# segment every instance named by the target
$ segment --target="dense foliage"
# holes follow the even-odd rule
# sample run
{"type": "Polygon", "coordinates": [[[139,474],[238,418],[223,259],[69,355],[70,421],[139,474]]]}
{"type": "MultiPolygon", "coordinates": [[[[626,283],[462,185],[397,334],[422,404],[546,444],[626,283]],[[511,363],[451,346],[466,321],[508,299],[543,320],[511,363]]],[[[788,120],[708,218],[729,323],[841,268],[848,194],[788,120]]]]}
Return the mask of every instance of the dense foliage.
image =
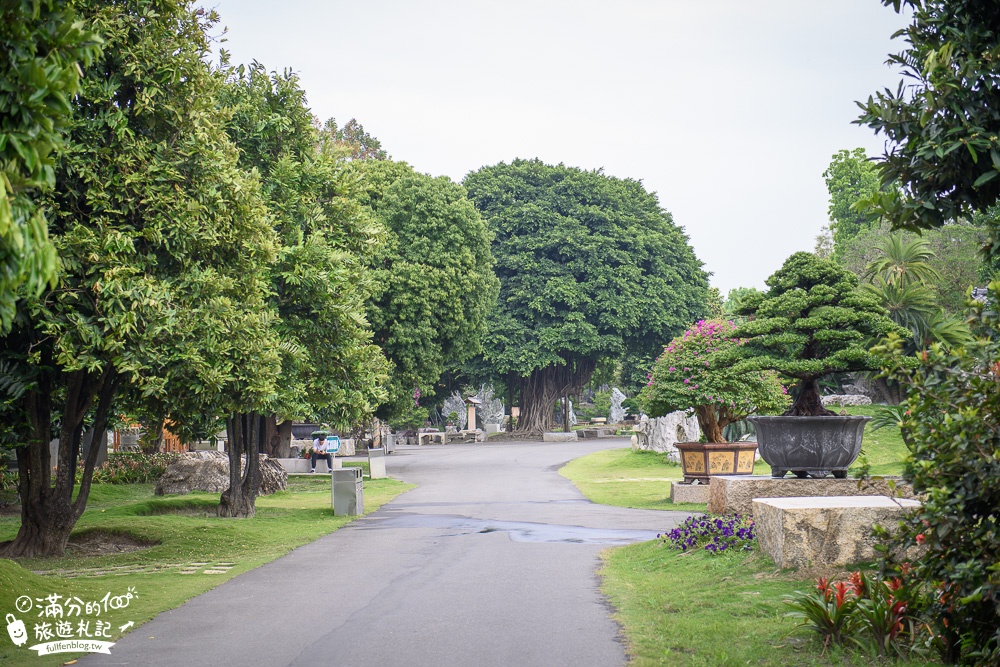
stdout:
{"type": "Polygon", "coordinates": [[[274,235],[265,217],[256,182],[238,169],[236,152],[218,121],[215,96],[219,82],[204,63],[209,49],[205,32],[216,19],[213,13],[194,12],[184,2],[143,0],[78,2],[81,15],[106,39],[103,55],[84,71],[80,93],[74,98],[67,143],[56,166],[54,190],[48,199],[50,233],[62,263],[56,288],[23,299],[11,333],[0,340],[0,353],[24,388],[24,400],[5,406],[2,422],[17,448],[23,506],[21,531],[2,552],[9,556],[62,554],[68,535],[86,505],[98,449],[92,446],[83,461],[82,482],[73,492],[84,427],[103,432],[122,388],[143,401],[162,402],[172,395],[208,405],[257,405],[274,391],[278,359],[268,314],[263,306],[264,271],[274,255],[274,235]],[[58,460],[50,460],[48,442],[59,440],[58,460]]]}
{"type": "Polygon", "coordinates": [[[438,381],[447,367],[455,366],[479,353],[488,310],[494,305],[498,289],[490,247],[492,235],[479,213],[467,198],[464,188],[445,177],[434,178],[414,171],[406,164],[386,161],[360,161],[351,166],[362,177],[360,198],[386,230],[386,245],[371,259],[376,288],[367,303],[375,339],[391,364],[387,398],[379,408],[379,416],[401,424],[423,425],[428,401],[433,398],[438,381]]]}
{"type": "Polygon", "coordinates": [[[817,381],[822,377],[837,372],[876,370],[880,367],[879,359],[869,352],[869,341],[879,339],[892,332],[905,335],[905,331],[893,323],[873,295],[861,289],[856,276],[831,261],[821,259],[809,253],[799,252],[789,257],[781,268],[766,280],[769,292],[747,295],[739,311],[751,319],[731,333],[735,337],[744,339],[743,344],[729,352],[720,362],[740,360],[734,369],[740,372],[770,369],[797,381],[794,401],[786,415],[809,416],[834,414],[822,407],[817,381]]]}
{"type": "Polygon", "coordinates": [[[621,359],[623,367],[640,378],[651,365],[663,342],[706,314],[708,299],[707,277],[681,229],[640,182],[560,165],[547,165],[538,160],[519,160],[483,168],[468,175],[464,182],[475,205],[483,213],[495,235],[493,249],[501,294],[490,316],[484,351],[487,360],[520,386],[521,401],[520,431],[539,432],[548,429],[553,402],[561,395],[577,393],[586,384],[600,359],[621,359]]]}
{"type": "Polygon", "coordinates": [[[956,350],[936,345],[918,355],[919,365],[911,368],[902,352],[902,341],[895,337],[881,350],[889,355],[893,375],[910,389],[902,425],[911,454],[902,475],[925,500],[903,524],[901,530],[892,540],[892,554],[917,544],[924,550],[919,558],[911,562],[916,577],[936,590],[929,600],[926,616],[943,643],[944,658],[964,664],[991,665],[1000,661],[1000,571],[996,559],[1000,548],[1000,434],[1000,316],[997,306],[1000,295],[1000,282],[992,282],[989,302],[977,304],[973,312],[977,328],[991,334],[956,350]]]}
{"type": "Polygon", "coordinates": [[[908,47],[888,60],[901,68],[910,83],[900,84],[896,91],[887,89],[858,104],[864,110],[859,122],[886,136],[886,151],[879,166],[883,184],[894,186],[875,196],[876,212],[884,215],[898,228],[933,228],[952,220],[962,219],[997,202],[1000,195],[1000,90],[996,84],[996,55],[1000,45],[1000,13],[995,2],[979,2],[971,0],[882,0],[884,5],[893,7],[897,12],[912,11],[912,23],[896,35],[904,37],[908,47]]]}
{"type": "Polygon", "coordinates": [[[725,320],[702,320],[669,343],[655,363],[640,397],[643,410],[651,417],[658,417],[674,411],[694,409],[701,431],[709,443],[725,442],[722,431],[731,423],[742,420],[752,414],[765,414],[784,409],[790,401],[784,388],[773,371],[737,372],[730,363],[713,363],[721,354],[732,350],[741,343],[731,336],[735,325],[725,320]]]}
{"type": "MultiPolygon", "coordinates": [[[[138,452],[120,452],[109,455],[107,461],[94,469],[93,482],[97,484],[134,484],[154,482],[163,474],[167,467],[179,459],[179,454],[173,453],[158,452],[150,454],[138,452]]],[[[82,477],[82,471],[78,474],[82,477]]]]}
{"type": "Polygon", "coordinates": [[[280,342],[282,380],[264,408],[266,422],[265,451],[274,456],[287,455],[291,419],[313,419],[345,429],[369,416],[383,397],[386,366],[379,349],[371,342],[372,332],[364,316],[365,304],[376,285],[368,265],[381,245],[384,233],[354,198],[355,180],[337,151],[322,150],[319,133],[296,76],[289,71],[269,73],[262,64],[230,67],[223,61],[226,82],[219,101],[232,114],[226,128],[240,151],[240,166],[260,174],[262,193],[278,243],[277,260],[270,270],[268,308],[272,313],[274,333],[280,342]],[[278,438],[277,429],[282,421],[285,438],[278,438]]]}
{"type": "Polygon", "coordinates": [[[53,150],[61,145],[72,98],[79,90],[80,65],[88,65],[99,52],[100,39],[80,21],[70,0],[10,0],[0,4],[0,333],[6,332],[11,325],[18,291],[22,288],[36,296],[46,284],[54,282],[57,268],[56,252],[49,240],[46,219],[37,202],[39,191],[54,186],[53,150]]]}
{"type": "Polygon", "coordinates": [[[874,162],[870,161],[863,148],[857,148],[851,151],[841,150],[833,156],[829,166],[823,174],[830,197],[830,202],[828,211],[832,236],[834,257],[838,258],[846,244],[861,232],[870,228],[878,222],[878,215],[868,210],[859,210],[855,205],[860,201],[871,198],[881,189],[878,170],[874,162]]]}

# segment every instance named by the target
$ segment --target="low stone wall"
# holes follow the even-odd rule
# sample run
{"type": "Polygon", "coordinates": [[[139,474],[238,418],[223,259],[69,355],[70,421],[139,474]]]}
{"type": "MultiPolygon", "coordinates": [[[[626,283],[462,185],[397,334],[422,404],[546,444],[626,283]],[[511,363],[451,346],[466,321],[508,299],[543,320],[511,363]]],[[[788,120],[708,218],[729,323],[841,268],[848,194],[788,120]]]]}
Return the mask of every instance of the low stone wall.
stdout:
{"type": "Polygon", "coordinates": [[[683,484],[676,482],[671,482],[670,500],[674,503],[707,503],[709,499],[710,489],[710,485],[706,484],[683,484]]]}
{"type": "MultiPolygon", "coordinates": [[[[842,497],[847,496],[888,496],[893,495],[889,487],[889,479],[874,481],[867,480],[859,487],[860,480],[827,478],[823,479],[775,478],[768,476],[716,476],[711,478],[708,511],[717,514],[752,514],[754,510],[752,503],[755,498],[774,498],[816,496],[842,497]]],[[[893,480],[896,485],[896,495],[906,498],[914,497],[912,487],[898,480],[893,480]]]]}
{"type": "Polygon", "coordinates": [[[575,430],[570,432],[545,432],[543,435],[543,442],[561,442],[574,441],[578,440],[577,432],[575,430]]]}
{"type": "Polygon", "coordinates": [[[822,404],[825,406],[865,406],[873,404],[871,398],[862,394],[844,394],[842,395],[829,395],[821,397],[822,404]]]}
{"type": "Polygon", "coordinates": [[[892,499],[882,496],[844,496],[828,497],[757,498],[752,502],[758,541],[763,551],[773,558],[778,567],[799,567],[817,565],[843,565],[873,560],[875,556],[872,526],[878,524],[891,531],[897,526],[900,519],[920,505],[919,501],[907,499],[892,499]]]}

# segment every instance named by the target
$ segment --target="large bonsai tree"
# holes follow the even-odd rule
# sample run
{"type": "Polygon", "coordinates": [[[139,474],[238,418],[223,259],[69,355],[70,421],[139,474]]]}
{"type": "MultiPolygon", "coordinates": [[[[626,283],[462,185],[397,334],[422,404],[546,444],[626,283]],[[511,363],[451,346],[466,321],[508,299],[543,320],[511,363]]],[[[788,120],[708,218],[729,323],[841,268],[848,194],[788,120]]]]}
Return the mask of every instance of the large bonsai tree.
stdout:
{"type": "Polygon", "coordinates": [[[773,413],[786,407],[790,402],[786,391],[773,371],[737,372],[730,363],[712,363],[721,356],[738,347],[741,342],[732,336],[734,324],[725,320],[702,320],[671,341],[657,360],[640,395],[640,401],[645,412],[651,417],[658,417],[677,410],[693,410],[707,442],[724,443],[723,431],[727,425],[758,413],[773,413]]]}
{"type": "Polygon", "coordinates": [[[797,381],[792,406],[783,414],[793,416],[819,416],[836,414],[823,408],[817,381],[832,373],[877,370],[881,362],[869,352],[870,343],[893,332],[904,336],[908,333],[892,321],[874,296],[859,288],[858,277],[833,262],[805,252],[798,252],[789,257],[781,268],[766,280],[770,291],[748,295],[738,311],[750,319],[731,334],[745,341],[726,356],[729,361],[738,361],[733,369],[739,372],[773,370],[797,381]]]}

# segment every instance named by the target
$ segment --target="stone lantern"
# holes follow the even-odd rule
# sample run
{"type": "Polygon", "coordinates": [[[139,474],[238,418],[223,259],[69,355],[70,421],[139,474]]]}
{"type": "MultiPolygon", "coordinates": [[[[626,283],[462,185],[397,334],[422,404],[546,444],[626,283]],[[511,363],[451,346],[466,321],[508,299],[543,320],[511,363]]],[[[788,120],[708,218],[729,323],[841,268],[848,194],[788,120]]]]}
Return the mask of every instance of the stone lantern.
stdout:
{"type": "Polygon", "coordinates": [[[470,431],[476,430],[476,414],[477,406],[481,405],[482,401],[474,397],[465,398],[465,402],[467,407],[467,424],[466,429],[470,431]]]}

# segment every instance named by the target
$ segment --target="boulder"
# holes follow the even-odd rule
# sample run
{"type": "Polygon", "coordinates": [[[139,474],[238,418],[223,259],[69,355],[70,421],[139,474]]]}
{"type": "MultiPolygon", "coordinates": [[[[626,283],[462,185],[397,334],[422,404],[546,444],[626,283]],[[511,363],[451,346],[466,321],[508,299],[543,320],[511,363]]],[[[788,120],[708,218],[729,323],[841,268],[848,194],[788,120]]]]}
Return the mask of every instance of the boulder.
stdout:
{"type": "Polygon", "coordinates": [[[864,406],[871,405],[872,401],[869,396],[860,394],[844,394],[840,395],[829,395],[821,397],[822,404],[825,406],[864,406]]]}
{"type": "Polygon", "coordinates": [[[696,417],[683,411],[676,411],[664,416],[653,419],[643,416],[638,424],[634,427],[633,448],[641,450],[651,450],[666,453],[671,461],[679,461],[679,454],[676,446],[676,442],[698,442],[700,435],[699,427],[696,417]]]}
{"type": "MultiPolygon", "coordinates": [[[[209,450],[183,453],[178,461],[168,466],[158,480],[154,491],[155,495],[176,494],[180,495],[195,491],[202,491],[214,493],[223,493],[229,486],[229,462],[227,453],[209,450]]],[[[287,473],[276,461],[269,458],[264,454],[260,454],[260,466],[262,477],[260,494],[267,495],[287,488],[287,473]]],[[[243,460],[244,466],[246,461],[245,456],[243,460]]]]}

